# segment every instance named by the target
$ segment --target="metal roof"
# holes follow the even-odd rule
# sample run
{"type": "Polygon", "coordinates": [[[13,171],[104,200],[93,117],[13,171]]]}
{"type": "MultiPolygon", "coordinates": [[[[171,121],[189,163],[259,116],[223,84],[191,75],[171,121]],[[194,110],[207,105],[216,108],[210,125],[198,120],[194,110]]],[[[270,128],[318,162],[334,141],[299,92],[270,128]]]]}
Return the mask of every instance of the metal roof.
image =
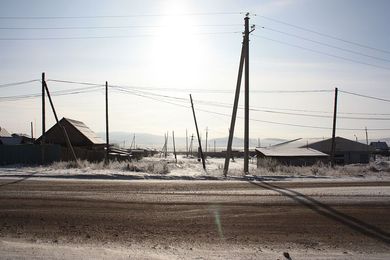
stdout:
{"type": "Polygon", "coordinates": [[[329,156],[329,155],[313,149],[309,148],[302,148],[286,147],[280,146],[282,147],[260,148],[256,148],[256,151],[260,152],[266,156],[273,157],[325,157],[329,156]]]}
{"type": "Polygon", "coordinates": [[[94,132],[83,123],[83,122],[67,118],[62,118],[67,121],[74,126],[77,130],[94,144],[103,144],[105,143],[104,140],[97,136],[98,135],[94,132]]]}

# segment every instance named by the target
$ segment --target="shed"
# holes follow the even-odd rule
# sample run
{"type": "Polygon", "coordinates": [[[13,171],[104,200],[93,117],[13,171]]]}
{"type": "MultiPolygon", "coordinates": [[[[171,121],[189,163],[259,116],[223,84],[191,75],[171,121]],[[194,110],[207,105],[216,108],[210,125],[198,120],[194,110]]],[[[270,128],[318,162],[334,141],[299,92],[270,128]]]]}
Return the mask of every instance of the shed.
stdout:
{"type": "MultiPolygon", "coordinates": [[[[105,144],[104,140],[97,136],[97,134],[87,127],[83,122],[67,118],[62,118],[59,123],[65,128],[70,140],[71,144],[76,147],[95,148],[103,148],[105,144]]],[[[45,143],[54,144],[58,144],[66,147],[66,142],[64,137],[63,132],[58,122],[45,133],[45,143]]],[[[42,139],[42,135],[35,142],[40,143],[42,139]]]]}
{"type": "MultiPolygon", "coordinates": [[[[339,164],[365,163],[369,163],[370,155],[374,150],[371,146],[344,138],[340,137],[335,137],[335,162],[339,164]]],[[[322,152],[331,155],[332,137],[321,141],[308,144],[301,147],[308,147],[322,152]]]]}
{"type": "Polygon", "coordinates": [[[314,149],[308,148],[303,148],[280,146],[275,146],[267,148],[256,148],[257,162],[258,169],[261,165],[261,160],[265,158],[269,158],[278,162],[286,165],[301,166],[312,165],[319,161],[326,162],[328,159],[329,155],[321,152],[314,149]]]}
{"type": "Polygon", "coordinates": [[[376,154],[385,155],[385,156],[389,155],[389,148],[386,142],[380,141],[376,142],[371,142],[370,145],[374,150],[375,155],[376,154]]]}

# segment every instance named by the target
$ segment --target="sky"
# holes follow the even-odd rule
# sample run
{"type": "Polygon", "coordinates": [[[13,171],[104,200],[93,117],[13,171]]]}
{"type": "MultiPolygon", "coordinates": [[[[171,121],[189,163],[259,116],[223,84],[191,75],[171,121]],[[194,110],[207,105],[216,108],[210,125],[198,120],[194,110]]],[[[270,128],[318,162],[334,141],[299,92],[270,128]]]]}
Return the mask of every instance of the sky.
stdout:
{"type": "MultiPolygon", "coordinates": [[[[105,132],[105,106],[104,85],[107,80],[109,87],[109,111],[110,131],[139,132],[161,135],[168,131],[175,131],[177,136],[184,136],[187,128],[189,133],[196,133],[188,94],[192,94],[200,131],[204,134],[207,127],[210,139],[228,136],[238,70],[245,13],[249,12],[250,24],[256,26],[250,37],[249,71],[250,99],[250,138],[311,138],[331,136],[334,89],[339,88],[338,105],[337,135],[353,139],[365,139],[365,126],[371,138],[390,137],[390,127],[390,90],[390,33],[388,13],[390,2],[385,0],[303,0],[243,1],[223,0],[205,1],[201,0],[127,1],[112,0],[42,1],[1,0],[0,5],[0,126],[11,132],[30,134],[30,122],[34,122],[35,136],[41,134],[41,100],[40,96],[14,99],[23,95],[39,94],[41,90],[41,75],[44,71],[58,116],[81,120],[96,132],[105,132]],[[35,80],[31,83],[11,86],[3,84],[35,80]],[[385,100],[374,99],[353,95],[348,92],[377,97],[385,100]],[[92,83],[98,86],[59,82],[64,81],[92,83]],[[54,95],[58,91],[64,91],[65,95],[54,95]]],[[[244,110],[239,108],[234,136],[243,137],[244,110]]],[[[56,121],[46,101],[47,129],[56,121]]],[[[244,105],[244,92],[240,96],[240,106],[244,105]]],[[[245,89],[243,78],[241,89],[245,89]]]]}

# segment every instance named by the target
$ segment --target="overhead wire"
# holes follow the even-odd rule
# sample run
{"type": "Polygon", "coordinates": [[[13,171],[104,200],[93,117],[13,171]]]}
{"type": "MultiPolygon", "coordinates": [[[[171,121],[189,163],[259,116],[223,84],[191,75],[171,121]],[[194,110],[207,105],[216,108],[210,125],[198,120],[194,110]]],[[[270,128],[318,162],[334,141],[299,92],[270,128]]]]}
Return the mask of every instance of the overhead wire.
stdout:
{"type": "MultiPolygon", "coordinates": [[[[330,127],[325,127],[309,125],[295,124],[276,122],[274,121],[262,120],[250,118],[249,120],[252,121],[260,122],[279,125],[298,127],[317,129],[329,130],[333,129],[330,127]]],[[[168,102],[157,98],[148,97],[144,95],[140,95],[130,92],[132,91],[126,91],[120,90],[118,91],[122,92],[139,96],[152,99],[161,102],[168,103],[173,105],[180,106],[186,108],[190,108],[190,106],[183,105],[172,102],[168,102]]],[[[224,116],[231,117],[231,115],[213,111],[197,108],[197,111],[200,111],[212,114],[224,116]]],[[[338,130],[355,131],[360,130],[364,130],[364,128],[337,128],[338,130]]],[[[370,131],[386,131],[390,130],[390,129],[374,128],[370,128],[370,131]]],[[[237,118],[243,119],[242,118],[242,117],[237,116],[237,118]]]]}
{"type": "Polygon", "coordinates": [[[107,15],[75,16],[0,16],[0,19],[7,20],[7,19],[12,20],[43,20],[48,19],[46,20],[65,19],[90,19],[113,18],[126,18],[149,17],[172,16],[201,16],[224,15],[241,15],[243,12],[191,12],[193,13],[187,12],[189,13],[177,13],[155,14],[138,14],[116,15],[107,15]]]}
{"type": "MultiPolygon", "coordinates": [[[[150,37],[157,37],[164,36],[164,34],[137,34],[139,35],[133,34],[135,35],[122,35],[100,36],[86,36],[64,37],[39,37],[17,38],[0,38],[0,41],[30,41],[51,40],[79,40],[98,39],[102,39],[129,38],[150,37]]],[[[192,35],[214,35],[235,34],[241,34],[241,32],[239,31],[230,31],[228,32],[205,32],[191,33],[187,33],[185,34],[192,35]]]]}
{"type": "MultiPolygon", "coordinates": [[[[183,98],[174,97],[166,95],[162,95],[143,91],[135,90],[130,90],[122,88],[118,86],[112,86],[113,89],[120,92],[138,96],[178,106],[186,108],[190,108],[190,106],[188,105],[179,104],[174,102],[163,100],[160,98],[170,99],[174,99],[178,102],[187,102],[189,101],[183,98]]],[[[68,90],[63,90],[51,92],[53,96],[69,95],[92,92],[95,91],[102,90],[103,84],[99,84],[87,82],[81,82],[58,80],[49,80],[52,81],[66,83],[79,84],[81,83],[89,85],[89,87],[80,88],[68,90]]],[[[252,117],[251,121],[254,121],[267,123],[281,125],[299,127],[318,129],[330,129],[332,128],[319,126],[285,123],[265,120],[253,119],[252,117]]],[[[28,95],[17,96],[9,97],[0,97],[0,101],[18,100],[18,99],[39,97],[42,94],[30,94],[28,95]]],[[[317,116],[315,115],[310,115],[294,113],[288,113],[275,111],[263,110],[258,110],[264,112],[279,113],[292,115],[317,116]]],[[[226,116],[230,116],[231,115],[212,111],[199,108],[197,110],[209,113],[226,116]]],[[[359,118],[351,117],[347,119],[381,120],[387,120],[389,119],[377,118],[359,118]]],[[[355,128],[337,128],[340,130],[359,130],[361,129],[355,128]]],[[[390,130],[390,129],[370,128],[370,130],[381,131],[390,130]]],[[[196,101],[202,104],[207,104],[207,102],[203,101],[196,101]]],[[[216,105],[210,103],[209,105],[216,105]]],[[[257,110],[252,108],[252,110],[257,110]]]]}
{"type": "MultiPolygon", "coordinates": [[[[162,90],[177,91],[190,92],[195,91],[201,89],[188,89],[166,88],[146,87],[138,86],[109,84],[109,88],[120,88],[126,90],[140,91],[142,93],[151,94],[155,96],[171,98],[178,100],[185,100],[187,99],[152,93],[144,90],[155,90],[157,91],[162,90]]],[[[286,108],[262,107],[252,107],[252,109],[266,109],[288,111],[302,112],[315,113],[327,113],[332,114],[333,112],[317,110],[296,109],[286,108]]],[[[105,84],[96,83],[90,82],[74,81],[55,79],[47,79],[46,82],[54,82],[71,84],[75,84],[93,86],[105,86],[105,84]]],[[[304,92],[311,93],[323,93],[332,92],[335,90],[329,90],[325,89],[323,90],[297,90],[281,91],[277,91],[261,92],[264,93],[300,93],[304,92]]],[[[385,116],[390,115],[390,113],[369,113],[347,112],[338,112],[338,114],[363,115],[380,115],[385,116]]],[[[217,104],[232,107],[232,104],[220,102],[210,101],[198,101],[200,102],[217,104]]],[[[351,93],[344,91],[339,89],[340,93],[341,92],[351,93]]],[[[363,95],[358,94],[362,97],[363,95]]]]}
{"type": "Polygon", "coordinates": [[[282,24],[298,29],[329,38],[353,45],[372,50],[385,53],[390,54],[390,51],[371,46],[342,38],[314,30],[301,26],[286,22],[273,18],[267,16],[261,15],[256,14],[256,16],[278,23],[282,24]]]}
{"type": "Polygon", "coordinates": [[[319,41],[300,36],[301,35],[298,35],[278,30],[268,27],[262,26],[258,26],[262,29],[263,29],[275,32],[289,36],[297,38],[303,40],[311,42],[328,47],[351,53],[369,58],[387,62],[390,62],[390,60],[388,59],[383,58],[366,54],[364,53],[348,49],[319,41]]]}
{"type": "Polygon", "coordinates": [[[279,43],[285,45],[297,48],[316,53],[328,56],[335,58],[344,60],[355,63],[364,65],[378,68],[390,71],[390,67],[387,67],[370,63],[364,62],[365,61],[360,61],[353,59],[337,55],[321,51],[309,48],[304,47],[299,45],[297,45],[282,41],[274,39],[268,37],[262,36],[255,34],[251,34],[255,37],[260,38],[279,43]]]}
{"type": "Polygon", "coordinates": [[[352,92],[342,90],[338,90],[343,93],[352,95],[366,98],[376,100],[387,102],[390,102],[390,100],[388,99],[381,98],[365,95],[352,92]]]}
{"type": "Polygon", "coordinates": [[[18,82],[6,83],[0,84],[0,88],[4,88],[14,86],[23,85],[35,82],[39,82],[41,80],[37,79],[33,79],[33,80],[22,81],[18,82]]]}
{"type": "MultiPolygon", "coordinates": [[[[81,30],[88,29],[86,30],[93,29],[120,29],[141,28],[160,28],[169,27],[166,25],[124,25],[120,26],[74,26],[52,27],[0,27],[0,30],[81,30]]],[[[186,25],[186,27],[227,27],[242,26],[242,24],[194,24],[190,25],[186,25]]]]}

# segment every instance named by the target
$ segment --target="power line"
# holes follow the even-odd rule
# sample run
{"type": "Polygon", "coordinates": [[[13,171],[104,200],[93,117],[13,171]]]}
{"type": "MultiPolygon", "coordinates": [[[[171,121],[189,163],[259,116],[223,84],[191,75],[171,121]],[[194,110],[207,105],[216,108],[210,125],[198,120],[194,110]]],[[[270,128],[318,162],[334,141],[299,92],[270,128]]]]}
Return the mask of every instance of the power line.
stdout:
{"type": "Polygon", "coordinates": [[[46,82],[55,82],[62,83],[77,84],[81,85],[96,86],[103,86],[101,87],[105,86],[105,84],[95,83],[87,82],[71,81],[65,80],[51,79],[47,79],[46,82]]]}
{"type": "MultiPolygon", "coordinates": [[[[102,90],[101,85],[90,83],[86,83],[95,85],[93,86],[87,87],[69,90],[56,91],[51,94],[57,96],[66,95],[70,95],[83,93],[87,93],[102,90]]],[[[125,89],[121,89],[120,87],[115,87],[114,90],[121,92],[146,98],[151,99],[156,101],[170,104],[186,108],[190,108],[190,106],[176,103],[149,96],[146,94],[141,94],[134,91],[130,91],[125,89]]],[[[294,124],[277,122],[273,121],[254,119],[252,117],[251,121],[261,122],[266,123],[279,125],[299,127],[306,128],[319,129],[330,130],[330,127],[323,127],[310,125],[294,124]]],[[[17,96],[9,97],[0,97],[0,101],[6,101],[19,99],[39,97],[42,94],[30,94],[28,95],[17,96]]],[[[202,111],[208,113],[230,117],[230,115],[213,111],[206,110],[202,109],[196,109],[202,111]]],[[[158,95],[157,93],[153,95],[160,96],[167,98],[173,98],[178,99],[179,102],[185,99],[175,97],[158,95]]],[[[358,128],[338,128],[338,130],[352,130],[354,131],[359,130],[363,130],[358,128]]],[[[390,130],[390,129],[386,129],[370,128],[371,131],[386,131],[390,130]]],[[[149,93],[149,95],[152,94],[154,93],[149,93]]],[[[69,83],[70,81],[66,81],[69,83]]],[[[79,84],[80,82],[76,83],[79,84]]]]}
{"type": "MultiPolygon", "coordinates": [[[[88,29],[86,30],[93,29],[119,29],[140,28],[163,28],[168,27],[170,26],[162,25],[126,25],[124,26],[75,26],[53,27],[0,27],[0,30],[81,30],[88,29]]],[[[199,25],[193,24],[195,25],[186,25],[186,27],[227,27],[242,26],[242,24],[197,24],[199,25]]]]}
{"type": "Polygon", "coordinates": [[[364,48],[373,50],[385,53],[390,54],[390,51],[370,46],[352,41],[344,39],[340,37],[333,36],[329,34],[324,33],[310,29],[300,26],[289,23],[262,15],[255,15],[261,17],[268,20],[282,24],[299,29],[305,31],[316,34],[321,36],[326,37],[346,43],[350,44],[364,48]]]}
{"type": "Polygon", "coordinates": [[[139,14],[117,15],[103,15],[81,16],[1,16],[0,19],[8,20],[43,20],[48,19],[46,20],[63,19],[90,19],[113,18],[132,18],[147,17],[170,16],[202,16],[225,15],[241,15],[243,12],[202,12],[204,13],[198,12],[200,13],[174,13],[168,14],[170,13],[164,14],[139,14]]]}
{"type": "MultiPolygon", "coordinates": [[[[324,129],[328,130],[333,129],[330,127],[324,127],[309,125],[291,124],[272,121],[263,120],[255,119],[249,119],[252,121],[281,125],[299,127],[317,129],[324,129]]],[[[179,104],[172,102],[165,101],[157,98],[153,98],[146,95],[142,95],[135,93],[131,91],[120,89],[116,89],[119,91],[125,93],[155,100],[161,102],[168,103],[172,105],[180,106],[185,108],[189,108],[191,107],[185,105],[179,104]]],[[[204,109],[200,109],[198,108],[197,110],[213,114],[221,115],[230,117],[230,115],[213,111],[206,110],[204,109]]],[[[355,130],[360,130],[362,129],[354,128],[336,128],[339,130],[352,130],[357,131],[355,130]]],[[[371,129],[369,130],[381,131],[390,130],[390,129],[384,129],[378,128],[376,129],[371,129]]],[[[348,118],[351,119],[362,119],[360,118],[348,118]]],[[[243,118],[241,117],[237,117],[241,119],[243,118]]],[[[386,120],[390,120],[390,119],[386,119],[386,120]]]]}
{"type": "Polygon", "coordinates": [[[341,90],[339,90],[340,92],[348,94],[357,96],[367,98],[381,101],[390,102],[390,100],[389,99],[385,99],[371,96],[355,93],[341,90]]]}
{"type": "Polygon", "coordinates": [[[39,82],[41,80],[37,79],[33,79],[35,80],[29,80],[25,81],[17,82],[8,83],[0,84],[0,88],[4,88],[14,86],[22,85],[31,83],[35,82],[39,82]]]}
{"type": "MultiPolygon", "coordinates": [[[[30,41],[51,40],[72,40],[103,39],[114,39],[129,38],[150,37],[159,37],[164,35],[162,34],[139,34],[137,35],[124,35],[102,36],[88,36],[66,37],[41,37],[19,38],[0,38],[0,41],[30,41]]],[[[231,31],[229,32],[207,32],[191,33],[187,33],[185,34],[192,35],[213,35],[234,34],[238,34],[242,32],[236,31],[231,31]]]]}
{"type": "Polygon", "coordinates": [[[297,45],[288,43],[283,41],[281,41],[263,36],[252,34],[254,36],[258,38],[260,38],[268,40],[282,44],[297,48],[312,52],[328,56],[335,58],[344,60],[356,63],[374,67],[387,70],[390,70],[390,68],[382,66],[369,63],[352,59],[345,57],[332,54],[325,52],[320,51],[312,49],[297,45]]]}
{"type": "Polygon", "coordinates": [[[260,26],[260,28],[271,31],[286,35],[300,39],[318,44],[343,51],[352,53],[358,55],[366,57],[373,59],[379,60],[387,62],[390,62],[390,60],[388,59],[383,58],[366,54],[352,50],[340,47],[330,44],[315,40],[314,40],[304,37],[294,34],[278,30],[274,29],[268,27],[260,26]]]}
{"type": "MultiPolygon", "coordinates": [[[[144,86],[128,85],[110,85],[110,87],[118,87],[128,89],[137,90],[141,89],[142,91],[146,90],[157,91],[185,92],[194,92],[215,93],[234,93],[230,90],[213,89],[179,88],[173,88],[151,87],[144,86]]],[[[318,90],[314,89],[309,90],[252,90],[251,93],[281,93],[279,94],[286,93],[286,94],[293,93],[330,93],[334,91],[333,89],[320,89],[318,90]]],[[[73,81],[54,79],[49,79],[45,81],[51,81],[55,82],[75,84],[94,85],[99,85],[105,86],[99,83],[83,82],[73,81]]]]}
{"type": "MultiPolygon", "coordinates": [[[[101,89],[102,88],[94,86],[96,87],[91,87],[77,88],[69,90],[64,90],[54,91],[50,94],[53,96],[73,95],[78,94],[87,93],[96,91],[101,90],[101,89]]],[[[41,97],[42,93],[32,93],[34,94],[29,94],[13,96],[8,96],[0,97],[0,101],[15,101],[25,99],[41,97]]]]}
{"type": "MultiPolygon", "coordinates": [[[[165,95],[158,94],[145,91],[143,90],[154,90],[158,91],[162,90],[190,92],[193,91],[200,90],[202,89],[186,89],[168,88],[146,87],[139,86],[119,85],[110,85],[109,88],[118,88],[124,90],[129,91],[129,89],[134,92],[135,91],[145,94],[153,95],[155,96],[174,99],[183,101],[187,102],[189,100],[186,98],[182,98],[165,95]]],[[[312,113],[325,113],[332,114],[333,112],[317,110],[296,109],[286,108],[260,107],[252,107],[253,111],[259,110],[266,109],[286,111],[305,112],[312,113]]],[[[72,84],[86,85],[91,86],[106,86],[103,84],[88,82],[74,81],[54,79],[47,79],[46,82],[54,82],[72,84]]],[[[318,93],[316,92],[323,93],[332,92],[335,90],[328,90],[303,90],[275,91],[269,91],[269,93],[306,93],[318,93]]],[[[386,116],[390,115],[389,113],[368,113],[346,112],[338,112],[338,114],[363,115],[379,115],[386,116]]],[[[227,106],[230,108],[232,104],[220,102],[211,101],[207,101],[197,100],[200,104],[204,103],[205,104],[215,104],[223,106],[227,106]]],[[[339,90],[340,92],[351,93],[346,91],[339,90]]],[[[361,94],[355,94],[357,95],[367,97],[361,94]]]]}

